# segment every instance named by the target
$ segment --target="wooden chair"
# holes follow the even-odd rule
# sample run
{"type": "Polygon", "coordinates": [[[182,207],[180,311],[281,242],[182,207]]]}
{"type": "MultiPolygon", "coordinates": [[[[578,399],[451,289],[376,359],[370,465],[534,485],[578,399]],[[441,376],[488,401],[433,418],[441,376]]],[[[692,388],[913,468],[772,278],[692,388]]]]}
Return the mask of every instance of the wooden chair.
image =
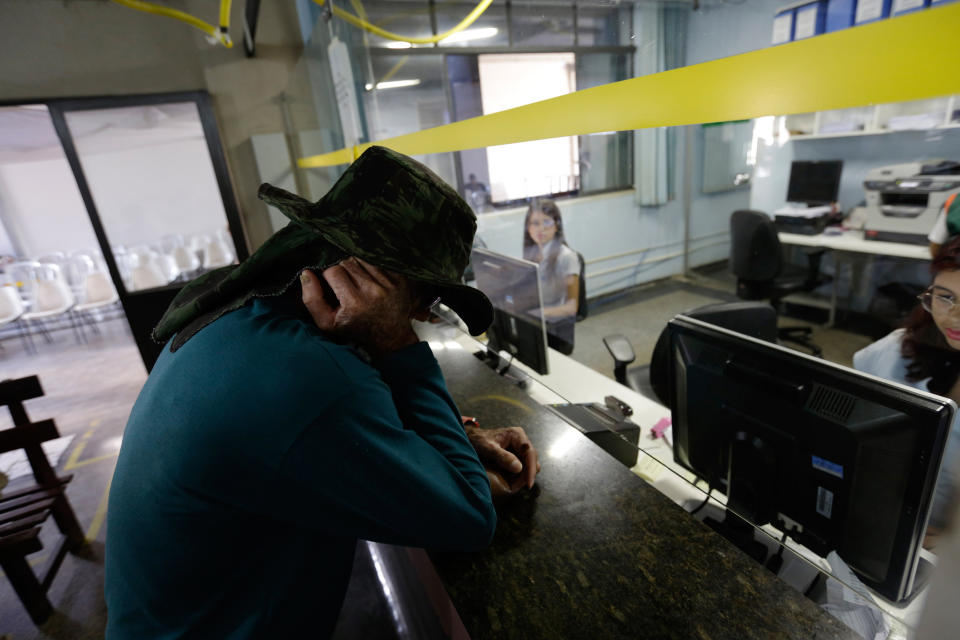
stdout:
{"type": "Polygon", "coordinates": [[[37,376],[0,382],[0,405],[8,406],[15,427],[0,432],[0,452],[23,449],[27,456],[36,482],[34,486],[0,495],[0,565],[34,622],[40,624],[48,619],[53,610],[46,593],[67,552],[77,552],[84,544],[84,534],[64,492],[72,476],[57,476],[41,447],[41,443],[60,436],[53,420],[45,420],[35,423],[30,422],[22,403],[26,400],[42,396],[43,392],[37,376]],[[41,526],[50,514],[63,535],[39,579],[27,562],[26,556],[43,548],[39,535],[41,526]]]}

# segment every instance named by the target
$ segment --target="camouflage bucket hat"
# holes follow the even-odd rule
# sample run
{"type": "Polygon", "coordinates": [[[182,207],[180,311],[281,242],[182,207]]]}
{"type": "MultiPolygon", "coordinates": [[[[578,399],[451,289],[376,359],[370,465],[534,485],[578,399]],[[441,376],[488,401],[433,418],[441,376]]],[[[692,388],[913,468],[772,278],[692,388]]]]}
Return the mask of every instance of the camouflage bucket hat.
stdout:
{"type": "Polygon", "coordinates": [[[179,293],[154,331],[154,339],[162,342],[179,332],[172,346],[173,351],[208,323],[254,298],[278,295],[296,281],[301,268],[323,269],[353,255],[377,266],[435,286],[443,303],[459,314],[473,336],[482,333],[492,321],[492,305],[483,293],[460,282],[468,263],[477,219],[469,206],[453,189],[423,164],[390,149],[374,146],[367,149],[348,169],[324,197],[315,203],[268,184],[261,185],[258,196],[284,213],[293,222],[272,236],[242,264],[220,269],[196,278],[179,293]]]}

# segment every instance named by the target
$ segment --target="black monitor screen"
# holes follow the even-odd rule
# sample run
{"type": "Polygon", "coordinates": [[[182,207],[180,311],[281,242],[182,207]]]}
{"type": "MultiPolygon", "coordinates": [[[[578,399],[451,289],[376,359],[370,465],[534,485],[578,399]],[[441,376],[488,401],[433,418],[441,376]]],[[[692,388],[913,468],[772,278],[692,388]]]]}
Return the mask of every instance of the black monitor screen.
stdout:
{"type": "Polygon", "coordinates": [[[910,596],[943,449],[955,409],[952,401],[682,316],[670,321],[674,457],[677,462],[728,493],[727,508],[757,525],[772,524],[823,557],[834,549],[865,583],[889,600],[898,601],[910,596]]]}
{"type": "Polygon", "coordinates": [[[478,287],[489,298],[495,309],[494,323],[487,331],[491,349],[506,351],[539,373],[547,374],[547,339],[543,317],[539,276],[539,268],[537,263],[510,257],[487,249],[477,248],[472,251],[471,262],[478,287]]]}
{"type": "Polygon", "coordinates": [[[829,204],[837,201],[843,163],[837,159],[827,161],[792,161],[787,196],[787,202],[794,202],[812,204],[829,204]]]}

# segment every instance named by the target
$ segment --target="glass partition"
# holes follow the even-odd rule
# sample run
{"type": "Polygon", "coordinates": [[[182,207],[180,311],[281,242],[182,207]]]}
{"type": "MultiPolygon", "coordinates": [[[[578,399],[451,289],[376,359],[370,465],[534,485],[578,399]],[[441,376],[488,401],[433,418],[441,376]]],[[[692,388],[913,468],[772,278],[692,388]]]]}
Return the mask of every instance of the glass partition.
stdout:
{"type": "MultiPolygon", "coordinates": [[[[536,262],[575,311],[568,349],[547,348],[545,374],[507,349],[498,364],[542,404],[578,406],[606,425],[609,446],[634,472],[698,518],[725,519],[726,496],[674,460],[662,331],[673,316],[709,305],[742,301],[773,301],[774,315],[766,340],[849,367],[857,352],[890,335],[911,316],[923,317],[916,296],[930,286],[928,237],[946,200],[960,189],[960,101],[951,88],[929,99],[817,109],[808,103],[792,111],[642,130],[596,131],[537,143],[560,145],[522,157],[513,145],[478,146],[417,156],[464,196],[478,214],[476,245],[510,257],[536,262]],[[752,220],[769,234],[774,275],[761,277],[732,235],[733,212],[760,212],[752,220]],[[840,164],[839,180],[813,195],[797,188],[815,167],[840,164]],[[533,237],[544,228],[543,215],[531,224],[529,213],[543,211],[545,201],[556,207],[552,238],[533,237]],[[544,167],[563,161],[567,182],[544,180],[544,167]],[[610,395],[632,408],[631,426],[617,426],[620,406],[610,395]],[[556,268],[570,253],[578,258],[576,268],[556,268]]],[[[335,36],[351,45],[358,106],[369,141],[377,141],[538,101],[530,94],[512,104],[507,98],[564,69],[566,90],[542,93],[540,99],[764,49],[776,38],[810,37],[853,25],[786,15],[782,3],[771,2],[690,6],[679,3],[540,5],[495,2],[469,30],[487,29],[485,37],[409,48],[353,33],[336,21],[316,25],[314,41],[325,48],[335,36]],[[485,64],[508,59],[523,66],[523,88],[505,91],[489,79],[485,64]],[[380,82],[417,79],[417,84],[386,88],[380,82]]],[[[772,524],[758,522],[747,525],[762,564],[836,616],[861,612],[877,629],[866,637],[902,637],[915,627],[926,594],[893,604],[862,584],[835,556],[813,552],[772,524]]],[[[459,22],[473,6],[444,3],[431,9],[436,26],[411,18],[409,33],[440,32],[459,22]]],[[[339,150],[338,136],[303,138],[310,125],[293,125],[290,135],[301,136],[300,157],[339,150]]],[[[482,345],[455,328],[455,316],[436,347],[479,350],[482,345]]],[[[401,30],[403,17],[392,4],[364,3],[370,15],[401,30]]],[[[750,98],[712,88],[702,100],[721,104],[750,98]]],[[[563,442],[536,443],[546,459],[563,455],[563,442]]],[[[900,361],[898,333],[887,339],[885,356],[900,361]]],[[[583,112],[583,122],[606,114],[606,104],[583,112]]],[[[317,120],[330,119],[330,109],[317,100],[317,120]]],[[[644,95],[632,99],[655,103],[670,96],[644,95]]],[[[921,550],[923,561],[935,562],[935,548],[921,550]]],[[[931,391],[923,380],[895,380],[931,391]]],[[[309,64],[323,69],[322,48],[309,64]]],[[[337,175],[337,167],[301,173],[337,175]]],[[[403,15],[411,15],[424,5],[412,4],[403,15]]]]}
{"type": "Polygon", "coordinates": [[[189,280],[204,272],[236,262],[237,255],[230,233],[226,214],[196,104],[191,102],[69,111],[65,116],[88,185],[127,291],[155,288],[189,280]]]}

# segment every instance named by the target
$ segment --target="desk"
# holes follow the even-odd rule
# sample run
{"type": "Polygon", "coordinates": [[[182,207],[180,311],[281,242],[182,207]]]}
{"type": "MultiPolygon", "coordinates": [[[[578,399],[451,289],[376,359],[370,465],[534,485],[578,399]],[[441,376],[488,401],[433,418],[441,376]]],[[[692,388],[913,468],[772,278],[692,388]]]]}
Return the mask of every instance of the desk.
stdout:
{"type": "Polygon", "coordinates": [[[787,296],[784,301],[826,308],[829,312],[827,327],[834,324],[837,305],[837,291],[842,255],[852,253],[865,254],[871,256],[886,256],[926,261],[930,259],[929,247],[925,245],[917,245],[882,241],[866,240],[862,230],[845,230],[841,234],[833,235],[824,233],[813,235],[778,233],[781,244],[831,249],[837,253],[837,272],[833,282],[830,304],[822,303],[818,304],[807,298],[796,296],[787,296]]]}
{"type": "MultiPolygon", "coordinates": [[[[498,508],[499,523],[491,548],[476,554],[430,553],[430,558],[466,630],[474,640],[485,638],[733,638],[855,638],[852,632],[739,551],[626,468],[521,389],[498,376],[472,355],[475,344],[466,348],[447,334],[431,341],[454,399],[465,414],[480,416],[485,425],[522,424],[542,454],[543,468],[533,492],[521,494],[498,508]]],[[[550,352],[554,369],[569,365],[550,352]]]]}
{"type": "MultiPolygon", "coordinates": [[[[486,377],[474,372],[462,379],[458,369],[447,372],[451,390],[464,412],[482,416],[487,424],[499,425],[506,422],[528,426],[526,413],[490,414],[490,409],[471,403],[464,405],[459,394],[472,390],[473,397],[488,403],[502,403],[503,410],[517,397],[524,398],[524,407],[534,407],[537,414],[544,413],[538,405],[567,402],[601,402],[605,395],[615,395],[634,409],[633,421],[641,427],[639,458],[632,471],[669,500],[687,510],[704,500],[705,490],[693,486],[693,475],[673,461],[672,448],[662,439],[652,439],[649,429],[661,418],[670,416],[670,410],[562,354],[548,349],[550,374],[543,376],[532,371],[519,362],[511,366],[531,376],[525,392],[503,380],[502,391],[509,390],[510,394],[487,392],[486,387],[495,383],[484,379],[483,386],[471,387],[473,383],[486,377]]],[[[815,566],[828,575],[831,571],[825,560],[790,540],[780,575],[795,596],[804,591],[816,574],[815,566]]],[[[480,347],[479,343],[454,327],[436,327],[431,343],[446,371],[446,363],[455,352],[471,353],[480,347]]],[[[884,611],[895,633],[907,634],[906,628],[915,626],[926,596],[922,593],[906,605],[897,605],[876,597],[872,598],[878,607],[884,611]]],[[[553,442],[540,440],[531,432],[531,436],[541,452],[545,467],[555,465],[558,458],[563,460],[563,449],[584,438],[571,433],[553,442]]],[[[708,507],[700,514],[721,518],[726,496],[714,494],[708,507]]],[[[770,546],[775,544],[781,533],[769,525],[762,528],[770,537],[770,546]]],[[[924,551],[925,559],[933,559],[924,551]]]]}
{"type": "Polygon", "coordinates": [[[837,236],[824,233],[812,235],[777,233],[781,243],[801,246],[822,247],[837,251],[869,254],[923,260],[930,260],[929,246],[893,242],[866,240],[862,230],[846,230],[837,236]]]}

